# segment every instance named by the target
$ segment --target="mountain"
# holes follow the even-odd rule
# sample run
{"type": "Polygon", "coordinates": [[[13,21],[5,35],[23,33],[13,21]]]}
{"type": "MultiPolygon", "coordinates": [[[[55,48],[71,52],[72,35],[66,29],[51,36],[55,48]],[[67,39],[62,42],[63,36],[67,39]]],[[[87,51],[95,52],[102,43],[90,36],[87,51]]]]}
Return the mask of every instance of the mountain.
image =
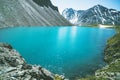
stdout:
{"type": "Polygon", "coordinates": [[[95,6],[87,10],[75,10],[71,8],[66,8],[62,13],[63,16],[72,23],[76,25],[93,25],[97,24],[112,25],[120,25],[120,11],[118,11],[114,9],[109,9],[101,5],[95,5],[95,6]]]}
{"type": "Polygon", "coordinates": [[[46,7],[50,7],[54,10],[58,11],[58,8],[55,6],[53,6],[50,0],[33,0],[35,3],[43,7],[46,6],[46,7]]]}
{"type": "Polygon", "coordinates": [[[58,9],[58,8],[53,5],[52,4],[50,0],[0,0],[0,27],[6,27],[10,26],[8,27],[21,26],[69,26],[72,24],[68,22],[64,17],[59,14],[58,9]]]}

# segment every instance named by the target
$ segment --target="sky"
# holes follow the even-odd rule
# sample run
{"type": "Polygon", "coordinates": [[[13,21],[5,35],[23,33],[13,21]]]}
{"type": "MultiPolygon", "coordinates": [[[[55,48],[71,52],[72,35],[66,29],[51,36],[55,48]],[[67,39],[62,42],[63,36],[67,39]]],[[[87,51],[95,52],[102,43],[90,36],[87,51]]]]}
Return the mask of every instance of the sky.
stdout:
{"type": "Polygon", "coordinates": [[[111,8],[116,9],[120,11],[120,0],[51,0],[54,5],[58,7],[60,13],[62,13],[62,11],[66,8],[72,8],[78,10],[85,10],[90,8],[94,6],[95,5],[99,4],[104,6],[108,8],[111,8]]]}

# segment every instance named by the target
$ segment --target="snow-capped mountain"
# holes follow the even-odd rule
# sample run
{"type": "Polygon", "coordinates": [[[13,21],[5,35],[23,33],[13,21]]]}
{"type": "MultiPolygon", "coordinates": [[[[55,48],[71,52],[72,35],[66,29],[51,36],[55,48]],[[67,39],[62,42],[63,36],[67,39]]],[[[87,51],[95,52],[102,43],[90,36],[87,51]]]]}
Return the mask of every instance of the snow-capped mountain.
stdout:
{"type": "Polygon", "coordinates": [[[50,0],[0,0],[0,28],[2,27],[6,27],[23,26],[68,26],[73,25],[62,16],[60,14],[58,11],[58,8],[53,5],[52,4],[50,0]]]}
{"type": "Polygon", "coordinates": [[[94,25],[98,24],[113,25],[120,25],[120,11],[118,11],[114,9],[109,9],[101,5],[97,5],[87,10],[75,10],[71,8],[66,8],[62,13],[63,16],[72,23],[78,25],[94,25]]]}

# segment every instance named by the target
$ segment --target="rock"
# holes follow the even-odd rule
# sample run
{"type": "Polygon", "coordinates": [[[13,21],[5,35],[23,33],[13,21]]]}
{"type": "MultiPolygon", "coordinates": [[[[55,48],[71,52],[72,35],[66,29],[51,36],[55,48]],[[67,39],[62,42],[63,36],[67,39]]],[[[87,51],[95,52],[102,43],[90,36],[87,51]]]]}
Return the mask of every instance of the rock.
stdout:
{"type": "Polygon", "coordinates": [[[9,49],[12,49],[12,46],[8,44],[4,43],[0,43],[0,47],[5,47],[9,49]]]}
{"type": "Polygon", "coordinates": [[[68,79],[64,79],[66,78],[62,75],[59,76],[58,74],[55,74],[55,80],[66,80],[68,79]]]}
{"type": "Polygon", "coordinates": [[[30,80],[31,78],[30,74],[29,76],[28,74],[24,80],[30,80]]]}
{"type": "Polygon", "coordinates": [[[6,65],[12,67],[17,67],[18,66],[26,63],[23,58],[19,55],[19,53],[15,51],[15,50],[10,47],[12,46],[8,47],[10,46],[5,44],[3,45],[4,44],[0,45],[0,51],[3,51],[1,52],[0,53],[0,57],[1,55],[0,60],[1,64],[0,62],[1,65],[6,65]]]}
{"type": "Polygon", "coordinates": [[[22,69],[32,69],[32,65],[28,64],[23,64],[22,67],[22,69]]]}
{"type": "Polygon", "coordinates": [[[46,6],[46,7],[50,7],[54,10],[58,11],[58,8],[56,6],[52,5],[52,4],[50,0],[33,0],[35,3],[43,7],[46,6]]]}

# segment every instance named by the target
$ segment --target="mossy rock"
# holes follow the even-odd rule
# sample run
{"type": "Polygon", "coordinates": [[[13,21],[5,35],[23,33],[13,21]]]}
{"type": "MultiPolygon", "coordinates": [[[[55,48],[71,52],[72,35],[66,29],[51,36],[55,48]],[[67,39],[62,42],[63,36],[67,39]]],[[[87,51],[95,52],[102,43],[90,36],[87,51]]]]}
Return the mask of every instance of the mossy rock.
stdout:
{"type": "Polygon", "coordinates": [[[117,60],[111,63],[107,66],[97,71],[102,72],[102,71],[109,72],[120,72],[120,59],[117,59],[117,60]]]}
{"type": "Polygon", "coordinates": [[[65,77],[61,75],[61,76],[57,74],[56,73],[54,77],[55,79],[56,80],[64,80],[65,78],[65,77]]]}
{"type": "Polygon", "coordinates": [[[2,76],[0,74],[0,80],[4,80],[2,76]]]}
{"type": "Polygon", "coordinates": [[[112,61],[116,61],[115,60],[120,58],[120,33],[117,34],[110,39],[108,41],[107,45],[105,46],[107,46],[105,50],[105,60],[107,63],[111,63],[112,61]]]}

